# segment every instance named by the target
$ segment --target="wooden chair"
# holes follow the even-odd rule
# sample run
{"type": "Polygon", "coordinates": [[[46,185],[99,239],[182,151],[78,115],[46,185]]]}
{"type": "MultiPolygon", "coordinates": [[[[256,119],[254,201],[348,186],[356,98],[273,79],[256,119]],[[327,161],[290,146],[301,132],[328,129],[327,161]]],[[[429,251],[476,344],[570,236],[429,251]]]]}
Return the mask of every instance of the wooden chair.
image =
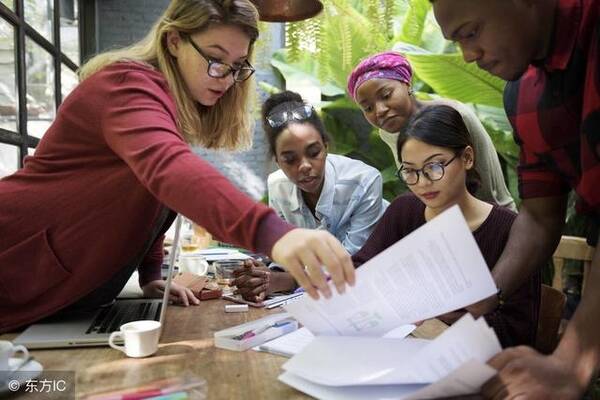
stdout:
{"type": "Polygon", "coordinates": [[[582,293],[586,283],[586,279],[589,274],[594,248],[588,245],[585,239],[581,237],[567,236],[563,236],[553,255],[554,269],[553,287],[562,291],[564,288],[562,273],[566,258],[567,259],[583,261],[583,270],[582,293]]]}
{"type": "Polygon", "coordinates": [[[558,343],[560,326],[566,302],[566,295],[560,290],[543,284],[541,290],[541,296],[535,347],[539,351],[546,354],[551,353],[556,347],[558,343]]]}
{"type": "Polygon", "coordinates": [[[566,259],[582,261],[584,266],[582,288],[584,287],[591,266],[591,262],[594,251],[593,247],[589,246],[584,238],[569,236],[563,236],[553,255],[554,271],[554,276],[552,286],[542,285],[537,335],[536,338],[536,348],[543,353],[549,353],[553,351],[558,343],[561,331],[564,326],[562,317],[566,303],[566,296],[563,292],[564,287],[563,280],[563,270],[566,259]]]}

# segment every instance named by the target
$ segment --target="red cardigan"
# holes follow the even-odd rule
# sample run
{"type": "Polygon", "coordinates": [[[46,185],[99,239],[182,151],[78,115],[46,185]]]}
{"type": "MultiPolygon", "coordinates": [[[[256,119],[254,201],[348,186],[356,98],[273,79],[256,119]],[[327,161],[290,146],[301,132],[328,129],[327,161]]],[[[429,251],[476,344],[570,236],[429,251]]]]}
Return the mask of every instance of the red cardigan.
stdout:
{"type": "MultiPolygon", "coordinates": [[[[293,228],[277,217],[274,211],[244,195],[214,168],[191,151],[176,127],[176,107],[164,76],[155,70],[132,63],[116,63],[87,78],[64,101],[55,120],[46,133],[32,157],[27,157],[22,169],[0,181],[0,332],[26,324],[53,313],[77,300],[104,283],[134,258],[148,240],[162,204],[205,227],[217,238],[250,249],[268,254],[276,240],[293,228]]],[[[140,282],[145,283],[160,277],[161,251],[162,240],[158,240],[140,268],[140,282]]]]}

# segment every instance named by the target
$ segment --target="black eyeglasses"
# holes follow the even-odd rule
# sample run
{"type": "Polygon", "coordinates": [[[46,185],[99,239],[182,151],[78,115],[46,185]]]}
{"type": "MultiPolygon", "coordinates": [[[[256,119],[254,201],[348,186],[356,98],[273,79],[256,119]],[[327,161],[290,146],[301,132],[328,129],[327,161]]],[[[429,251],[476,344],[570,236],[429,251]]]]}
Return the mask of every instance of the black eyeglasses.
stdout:
{"type": "Polygon", "coordinates": [[[246,60],[244,66],[237,68],[221,62],[212,59],[204,53],[194,41],[189,37],[187,38],[193,47],[208,63],[207,72],[210,77],[217,78],[223,78],[232,73],[235,82],[241,82],[246,80],[251,77],[255,70],[250,63],[246,60]]]}
{"type": "Polygon", "coordinates": [[[273,128],[279,127],[290,121],[302,121],[307,119],[311,117],[314,111],[313,107],[305,104],[297,107],[291,110],[287,110],[274,112],[267,116],[266,119],[267,123],[273,128]]]}
{"type": "Polygon", "coordinates": [[[457,153],[448,161],[444,163],[440,162],[433,162],[427,163],[420,169],[407,168],[403,166],[396,172],[396,176],[404,181],[408,185],[413,185],[418,184],[420,173],[426,178],[431,181],[437,181],[442,179],[444,175],[446,167],[460,155],[457,153]]]}

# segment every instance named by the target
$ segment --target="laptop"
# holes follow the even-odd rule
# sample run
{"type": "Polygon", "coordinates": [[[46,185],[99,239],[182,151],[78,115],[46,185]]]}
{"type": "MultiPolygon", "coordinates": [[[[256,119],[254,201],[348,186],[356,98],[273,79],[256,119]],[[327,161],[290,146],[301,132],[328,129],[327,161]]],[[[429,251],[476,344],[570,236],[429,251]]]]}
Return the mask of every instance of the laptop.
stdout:
{"type": "Polygon", "coordinates": [[[109,306],[104,307],[86,316],[70,318],[58,321],[34,323],[13,341],[15,345],[18,344],[23,345],[30,349],[42,349],[72,347],[101,346],[108,345],[108,339],[111,332],[118,330],[122,324],[137,320],[156,320],[161,322],[161,334],[164,324],[165,316],[168,303],[170,287],[179,243],[182,218],[179,214],[176,219],[176,226],[173,244],[168,263],[168,270],[165,289],[162,299],[117,299],[109,306]]]}

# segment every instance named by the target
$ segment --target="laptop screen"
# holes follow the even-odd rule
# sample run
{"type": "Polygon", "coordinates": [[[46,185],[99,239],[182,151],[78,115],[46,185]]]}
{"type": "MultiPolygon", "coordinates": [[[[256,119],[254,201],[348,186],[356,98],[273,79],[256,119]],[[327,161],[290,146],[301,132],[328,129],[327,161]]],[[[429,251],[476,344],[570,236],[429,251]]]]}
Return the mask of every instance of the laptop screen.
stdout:
{"type": "Polygon", "coordinates": [[[175,221],[175,232],[171,251],[169,255],[168,264],[168,269],[166,281],[165,288],[163,295],[161,311],[159,320],[161,324],[161,335],[163,330],[166,311],[169,302],[170,290],[171,282],[174,269],[175,260],[177,259],[177,255],[179,247],[181,224],[182,226],[182,216],[178,214],[175,221]]]}

